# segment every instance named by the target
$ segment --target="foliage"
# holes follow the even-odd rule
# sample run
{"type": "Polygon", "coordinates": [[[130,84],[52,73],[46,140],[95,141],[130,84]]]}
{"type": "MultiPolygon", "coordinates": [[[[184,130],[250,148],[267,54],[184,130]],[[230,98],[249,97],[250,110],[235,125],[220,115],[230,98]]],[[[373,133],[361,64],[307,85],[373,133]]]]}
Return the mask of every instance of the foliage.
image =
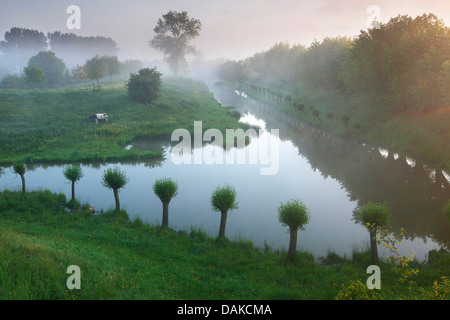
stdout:
{"type": "Polygon", "coordinates": [[[106,64],[106,72],[110,77],[111,79],[111,81],[113,76],[118,74],[120,73],[121,65],[120,61],[119,61],[117,56],[103,56],[102,59],[104,59],[106,64]]]}
{"type": "Polygon", "coordinates": [[[157,179],[153,185],[153,190],[154,192],[163,203],[166,202],[170,202],[172,198],[176,196],[178,192],[178,187],[177,183],[173,180],[169,178],[163,178],[161,179],[157,179]]]}
{"type": "Polygon", "coordinates": [[[30,58],[28,64],[28,68],[35,66],[44,70],[46,77],[46,81],[49,86],[52,87],[60,86],[63,82],[64,78],[64,74],[66,70],[66,66],[63,60],[57,57],[54,52],[50,51],[41,51],[36,55],[30,58]]]}
{"type": "Polygon", "coordinates": [[[20,68],[25,66],[31,56],[41,51],[46,51],[47,45],[45,34],[37,30],[33,30],[24,28],[12,27],[9,31],[5,32],[4,38],[5,40],[0,42],[0,51],[10,62],[10,68],[18,67],[20,68]]]}
{"type": "Polygon", "coordinates": [[[72,69],[71,73],[74,78],[80,81],[81,87],[82,89],[83,87],[83,80],[88,79],[88,75],[86,70],[86,66],[84,65],[78,65],[72,69]]]}
{"type": "Polygon", "coordinates": [[[24,76],[24,75],[13,74],[9,74],[5,76],[1,80],[0,84],[0,88],[5,89],[22,89],[26,87],[27,86],[25,82],[26,80],[24,76]]]}
{"type": "Polygon", "coordinates": [[[442,64],[448,59],[450,51],[450,35],[449,28],[433,14],[425,14],[414,19],[408,16],[400,16],[393,18],[387,23],[381,25],[379,29],[375,28],[364,31],[357,38],[343,64],[342,72],[345,83],[354,90],[366,95],[378,102],[380,109],[386,101],[389,107],[395,110],[410,110],[415,112],[438,108],[441,104],[443,98],[439,83],[442,71],[442,64]]]}
{"type": "Polygon", "coordinates": [[[436,281],[433,282],[433,286],[430,290],[426,290],[422,288],[421,287],[422,299],[427,300],[447,300],[449,296],[449,291],[450,287],[448,281],[448,277],[443,276],[440,282],[436,281]]]}
{"type": "MultiPolygon", "coordinates": [[[[83,204],[67,214],[65,194],[52,193],[47,190],[30,192],[25,199],[20,193],[6,190],[0,192],[0,282],[2,286],[0,299],[7,300],[70,300],[172,299],[225,300],[230,299],[271,300],[284,299],[306,300],[329,300],[335,298],[342,289],[339,284],[363,278],[367,263],[342,259],[339,266],[317,265],[309,254],[298,254],[299,264],[287,266],[278,252],[261,250],[244,241],[217,241],[199,229],[161,232],[161,227],[139,222],[131,222],[125,211],[107,211],[93,216],[89,211],[89,205],[83,204]],[[66,290],[67,266],[77,264],[82,271],[82,290],[66,290]]],[[[426,264],[419,264],[420,272],[417,276],[417,282],[423,283],[423,290],[428,293],[439,292],[430,297],[439,298],[445,284],[443,279],[435,285],[428,280],[448,277],[449,268],[437,266],[431,268],[426,264]]],[[[383,272],[383,300],[408,299],[409,294],[405,286],[398,286],[398,279],[392,270],[386,268],[383,272]]],[[[362,296],[350,295],[346,298],[365,298],[362,296]]],[[[365,290],[360,283],[358,288],[365,290]]]]}
{"type": "Polygon", "coordinates": [[[449,220],[450,218],[450,200],[444,208],[444,211],[446,215],[448,218],[449,220]]]}
{"type": "Polygon", "coordinates": [[[390,211],[386,204],[387,203],[381,203],[369,202],[364,205],[357,208],[354,213],[354,218],[356,222],[362,225],[367,227],[369,225],[368,229],[370,230],[373,226],[380,227],[386,226],[389,222],[390,215],[390,211]]]}
{"type": "Polygon", "coordinates": [[[25,67],[24,69],[25,79],[30,85],[34,85],[34,87],[36,87],[40,84],[44,83],[47,77],[44,70],[41,68],[36,66],[33,66],[29,67],[25,67]]]}
{"type": "Polygon", "coordinates": [[[13,172],[16,174],[21,175],[21,176],[25,174],[26,170],[26,167],[23,162],[18,162],[13,165],[13,172]]]}
{"type": "Polygon", "coordinates": [[[138,73],[134,73],[130,74],[130,77],[126,84],[127,86],[129,98],[133,101],[144,103],[146,104],[155,100],[158,98],[162,82],[161,78],[162,74],[158,72],[156,68],[148,69],[150,68],[143,68],[138,71],[138,73]]]}
{"type": "Polygon", "coordinates": [[[226,129],[245,128],[219,104],[203,82],[186,79],[165,78],[158,100],[147,105],[131,102],[127,96],[127,89],[122,85],[118,87],[116,82],[105,85],[102,91],[72,89],[44,90],[0,90],[0,144],[2,148],[0,155],[0,165],[9,165],[17,161],[24,161],[28,163],[64,163],[101,161],[116,162],[120,160],[141,160],[162,156],[159,149],[148,150],[135,147],[128,150],[123,147],[137,139],[170,138],[171,132],[180,127],[186,128],[193,133],[193,122],[201,117],[204,128],[216,128],[225,134],[226,129]],[[96,112],[106,112],[110,117],[108,123],[102,122],[96,125],[89,121],[88,116],[96,112]]]}
{"type": "Polygon", "coordinates": [[[278,209],[278,216],[279,220],[283,225],[295,230],[304,230],[305,226],[310,220],[310,214],[305,204],[299,201],[294,199],[281,204],[278,209]]]}
{"type": "Polygon", "coordinates": [[[154,27],[155,37],[149,42],[150,46],[163,52],[165,59],[170,67],[176,75],[185,68],[186,64],[185,56],[188,54],[193,54],[196,50],[189,42],[198,37],[201,30],[201,22],[198,20],[189,18],[186,11],[181,12],[169,11],[159,19],[155,28],[154,27]]]}
{"type": "Polygon", "coordinates": [[[396,274],[400,274],[400,282],[407,285],[410,297],[412,300],[412,285],[416,283],[410,279],[415,275],[419,272],[418,269],[411,268],[409,264],[413,259],[414,253],[409,256],[400,255],[396,246],[397,242],[400,241],[404,233],[404,228],[400,229],[400,233],[398,235],[387,231],[374,224],[370,227],[379,234],[379,238],[378,243],[383,245],[383,247],[388,249],[391,253],[395,254],[392,256],[388,256],[386,259],[394,265],[393,269],[396,274]]]}
{"type": "Polygon", "coordinates": [[[66,179],[67,179],[72,182],[75,182],[80,180],[83,176],[83,172],[80,166],[68,166],[64,169],[63,173],[66,179]]]}
{"type": "Polygon", "coordinates": [[[98,81],[97,82],[97,86],[99,89],[99,79],[103,78],[106,74],[107,70],[107,63],[105,59],[96,55],[96,56],[88,60],[87,60],[85,65],[87,74],[90,79],[98,81]]]}
{"type": "Polygon", "coordinates": [[[71,33],[62,33],[59,31],[55,31],[47,34],[47,38],[53,52],[59,57],[61,57],[64,61],[72,63],[71,67],[77,65],[82,65],[89,59],[96,55],[103,56],[113,56],[117,55],[119,50],[115,41],[110,38],[99,36],[82,36],[71,33]]]}
{"type": "Polygon", "coordinates": [[[213,191],[210,202],[213,210],[217,212],[227,212],[230,210],[234,210],[239,208],[239,204],[236,200],[237,193],[234,187],[229,185],[222,187],[219,186],[213,191]]]}
{"type": "Polygon", "coordinates": [[[121,168],[115,167],[113,168],[109,168],[105,170],[103,175],[102,178],[102,185],[107,188],[111,189],[116,190],[123,188],[129,181],[129,179],[125,172],[120,169],[121,168]]]}
{"type": "Polygon", "coordinates": [[[380,295],[374,290],[368,289],[366,285],[362,283],[360,279],[354,281],[350,281],[348,285],[342,285],[342,287],[338,294],[336,295],[335,300],[376,300],[380,299],[380,295]]]}

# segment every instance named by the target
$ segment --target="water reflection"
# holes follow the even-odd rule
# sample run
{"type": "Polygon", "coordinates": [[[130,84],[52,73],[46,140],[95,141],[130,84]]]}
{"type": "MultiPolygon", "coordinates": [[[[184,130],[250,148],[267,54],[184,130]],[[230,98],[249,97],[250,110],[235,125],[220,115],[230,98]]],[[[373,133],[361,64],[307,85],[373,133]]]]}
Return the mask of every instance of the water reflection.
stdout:
{"type": "Polygon", "coordinates": [[[450,198],[450,181],[448,173],[441,168],[433,168],[419,161],[381,147],[376,147],[349,142],[348,140],[330,135],[319,130],[307,127],[298,121],[287,116],[267,105],[244,97],[241,93],[233,95],[226,94],[226,88],[220,86],[217,90],[223,104],[241,106],[241,112],[250,112],[258,118],[266,119],[266,127],[280,128],[280,138],[291,141],[298,148],[299,154],[307,159],[313,170],[318,170],[324,178],[330,177],[338,181],[348,194],[349,199],[363,205],[369,201],[386,201],[392,212],[391,226],[395,230],[404,227],[406,238],[412,240],[421,239],[425,242],[433,241],[448,248],[450,243],[450,223],[443,212],[443,208],[450,198]]]}
{"type": "MultiPolygon", "coordinates": [[[[153,193],[151,187],[156,178],[170,177],[178,181],[180,194],[170,202],[170,228],[188,230],[192,226],[201,228],[213,236],[217,235],[220,216],[212,211],[209,202],[211,192],[219,185],[230,184],[236,187],[240,208],[232,212],[227,222],[227,236],[231,239],[242,236],[253,241],[255,245],[262,247],[266,243],[274,249],[287,248],[290,236],[277,220],[277,209],[281,201],[299,197],[311,210],[311,222],[299,234],[298,249],[310,251],[317,257],[324,255],[330,250],[350,256],[354,247],[365,247],[368,242],[367,230],[353,222],[353,211],[357,205],[372,201],[386,201],[392,212],[391,226],[395,229],[404,228],[408,241],[400,244],[401,253],[409,255],[413,249],[419,260],[423,260],[428,250],[449,245],[450,241],[449,223],[442,209],[450,197],[449,175],[440,168],[435,168],[382,147],[350,142],[304,125],[298,120],[283,114],[271,107],[254,101],[241,92],[210,85],[218,100],[225,106],[232,106],[242,114],[241,121],[262,129],[264,134],[250,143],[255,143],[260,138],[267,137],[271,129],[279,129],[279,141],[280,167],[277,175],[265,176],[260,175],[261,164],[252,165],[248,163],[229,165],[201,164],[177,165],[172,162],[170,153],[176,142],[148,140],[143,139],[134,141],[127,147],[162,151],[164,158],[150,161],[82,164],[85,177],[76,185],[76,196],[81,202],[93,205],[97,210],[113,208],[114,204],[112,192],[101,186],[101,176],[106,168],[118,164],[130,176],[130,182],[120,193],[121,203],[132,219],[139,217],[148,223],[160,225],[162,210],[161,202],[153,193]]],[[[63,165],[30,166],[26,174],[27,186],[32,189],[45,188],[70,195],[70,185],[62,175],[63,165]]],[[[0,178],[0,189],[20,189],[20,179],[7,168],[0,178]]],[[[192,148],[192,157],[200,156],[198,152],[223,152],[224,157],[229,150],[218,149],[207,143],[203,143],[203,149],[192,148]]]]}

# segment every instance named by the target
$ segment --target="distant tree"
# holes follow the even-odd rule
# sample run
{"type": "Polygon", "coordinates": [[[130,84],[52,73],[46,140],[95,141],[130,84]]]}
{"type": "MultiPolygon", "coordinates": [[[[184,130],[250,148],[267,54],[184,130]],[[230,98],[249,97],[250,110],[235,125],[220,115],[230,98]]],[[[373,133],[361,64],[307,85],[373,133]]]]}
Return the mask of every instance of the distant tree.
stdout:
{"type": "Polygon", "coordinates": [[[7,89],[21,89],[26,87],[26,79],[24,75],[13,74],[9,74],[5,76],[4,76],[0,83],[0,88],[7,89]]]}
{"type": "Polygon", "coordinates": [[[155,194],[161,201],[163,205],[163,211],[162,228],[168,228],[169,204],[173,197],[177,195],[178,190],[178,186],[176,182],[171,179],[166,178],[156,180],[153,186],[153,190],[155,194]]]}
{"type": "Polygon", "coordinates": [[[322,123],[320,116],[320,110],[314,109],[313,112],[313,116],[317,119],[318,119],[319,122],[322,123]]]}
{"type": "Polygon", "coordinates": [[[130,77],[126,84],[128,91],[129,98],[133,101],[144,103],[148,103],[158,98],[162,82],[161,78],[162,74],[158,72],[156,68],[148,69],[150,68],[145,68],[140,70],[137,74],[135,73],[130,74],[130,77]]]}
{"type": "Polygon", "coordinates": [[[346,128],[347,133],[348,135],[349,131],[350,117],[347,115],[343,115],[342,114],[341,119],[343,122],[346,128]]]}
{"type": "Polygon", "coordinates": [[[127,184],[129,180],[125,172],[116,167],[117,168],[109,168],[104,171],[102,178],[102,185],[107,188],[112,189],[114,194],[116,209],[116,211],[120,211],[119,190],[127,184]]]}
{"type": "Polygon", "coordinates": [[[334,113],[330,111],[328,113],[327,111],[326,117],[329,119],[330,123],[333,123],[334,115],[334,113]]]}
{"type": "Polygon", "coordinates": [[[286,95],[284,98],[285,102],[286,101],[289,106],[291,106],[292,98],[292,96],[290,95],[286,95]]]}
{"type": "Polygon", "coordinates": [[[304,230],[305,225],[309,222],[310,218],[309,212],[306,206],[301,202],[297,200],[291,200],[281,204],[278,209],[278,217],[281,224],[288,227],[290,232],[290,241],[288,253],[288,257],[292,262],[295,258],[297,241],[297,234],[299,229],[304,230]]]}
{"type": "Polygon", "coordinates": [[[96,55],[96,56],[86,61],[85,67],[89,78],[93,80],[96,80],[97,84],[97,88],[100,88],[99,79],[105,77],[107,70],[107,65],[106,60],[96,55]]]}
{"type": "Polygon", "coordinates": [[[101,57],[105,60],[106,64],[107,73],[110,77],[111,81],[113,77],[113,76],[117,75],[120,73],[121,65],[120,61],[119,61],[117,56],[103,56],[105,57],[101,57]]]}
{"type": "Polygon", "coordinates": [[[66,70],[66,66],[62,59],[58,58],[53,52],[49,51],[40,51],[36,56],[31,57],[28,63],[28,67],[36,66],[44,70],[47,78],[46,80],[49,86],[54,87],[63,84],[64,74],[66,70]]]}
{"type": "Polygon", "coordinates": [[[64,169],[63,173],[66,179],[67,179],[72,182],[71,193],[71,200],[74,201],[75,199],[75,182],[79,181],[83,176],[83,174],[82,169],[78,166],[69,166],[64,169]]]}
{"type": "Polygon", "coordinates": [[[306,117],[306,114],[305,105],[301,103],[298,104],[298,108],[306,117]]]}
{"type": "Polygon", "coordinates": [[[41,68],[34,66],[30,67],[25,67],[24,70],[25,77],[25,81],[36,88],[41,84],[45,82],[46,78],[47,78],[44,70],[41,68]]]}
{"type": "Polygon", "coordinates": [[[82,65],[89,59],[96,55],[103,56],[114,56],[118,54],[118,47],[114,40],[105,37],[97,36],[93,37],[79,36],[72,33],[62,33],[58,31],[46,34],[52,51],[56,53],[56,55],[64,60],[68,65],[70,62],[70,69],[77,65],[82,65]]]}
{"type": "Polygon", "coordinates": [[[12,69],[25,67],[30,57],[38,53],[47,49],[47,40],[45,34],[36,30],[34,30],[23,28],[14,27],[5,33],[4,38],[5,40],[0,42],[0,53],[8,60],[10,65],[9,68],[12,69]]]}
{"type": "Polygon", "coordinates": [[[72,77],[80,81],[81,88],[83,88],[83,80],[88,79],[89,77],[86,70],[86,66],[83,65],[83,66],[78,65],[72,69],[72,77]]]}
{"type": "Polygon", "coordinates": [[[198,20],[189,18],[186,11],[181,12],[169,11],[159,19],[155,28],[154,27],[155,36],[149,43],[150,46],[158,50],[162,51],[169,66],[177,76],[180,71],[184,69],[187,64],[185,57],[188,54],[194,54],[196,51],[194,46],[188,44],[189,42],[199,36],[199,32],[201,31],[201,22],[198,20]]]}
{"type": "MultiPolygon", "coordinates": [[[[218,76],[222,79],[231,83],[231,84],[239,86],[242,85],[246,78],[248,73],[248,69],[246,64],[242,61],[226,61],[219,67],[218,72],[218,76]]],[[[254,85],[250,87],[254,90],[254,85]]]]}
{"type": "Polygon", "coordinates": [[[371,260],[373,264],[378,264],[378,254],[376,236],[376,228],[386,226],[388,223],[390,212],[386,204],[382,203],[369,202],[364,205],[357,208],[354,212],[354,218],[356,222],[362,225],[368,229],[370,234],[371,260]]]}
{"type": "Polygon", "coordinates": [[[211,199],[211,204],[214,211],[221,213],[221,219],[219,233],[219,238],[225,238],[225,231],[228,211],[238,209],[238,204],[236,200],[236,191],[233,186],[228,186],[222,187],[217,187],[213,193],[211,199]]]}
{"type": "Polygon", "coordinates": [[[357,133],[359,137],[360,135],[361,137],[361,135],[363,128],[362,124],[358,122],[355,122],[353,125],[353,127],[357,133]]]}
{"type": "Polygon", "coordinates": [[[18,162],[13,165],[13,172],[21,177],[22,185],[22,192],[24,196],[26,193],[25,177],[24,176],[26,171],[26,167],[25,166],[22,162],[18,162]]]}
{"type": "Polygon", "coordinates": [[[139,70],[143,68],[144,64],[141,60],[135,59],[129,59],[122,62],[122,68],[121,66],[122,72],[122,73],[126,74],[135,73],[139,70]]]}

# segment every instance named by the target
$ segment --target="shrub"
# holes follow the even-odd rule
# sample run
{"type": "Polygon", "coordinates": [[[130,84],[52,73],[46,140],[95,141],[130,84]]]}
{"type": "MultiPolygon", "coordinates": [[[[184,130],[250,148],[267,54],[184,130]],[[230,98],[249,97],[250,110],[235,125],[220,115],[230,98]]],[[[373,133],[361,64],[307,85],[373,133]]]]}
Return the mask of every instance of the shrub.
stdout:
{"type": "Polygon", "coordinates": [[[134,73],[130,74],[130,77],[126,84],[130,100],[146,104],[155,100],[158,98],[162,82],[161,78],[162,74],[158,72],[156,68],[148,69],[150,68],[143,68],[138,71],[138,73],[134,73]]]}

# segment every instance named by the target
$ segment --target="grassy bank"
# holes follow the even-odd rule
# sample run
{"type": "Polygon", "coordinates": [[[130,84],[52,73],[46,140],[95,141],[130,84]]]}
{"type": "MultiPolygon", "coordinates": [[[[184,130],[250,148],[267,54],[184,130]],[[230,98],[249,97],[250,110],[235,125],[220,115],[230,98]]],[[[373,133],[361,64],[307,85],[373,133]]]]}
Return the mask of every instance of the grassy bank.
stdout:
{"type": "MultiPolygon", "coordinates": [[[[295,263],[287,263],[285,252],[255,249],[251,242],[240,239],[233,241],[213,239],[200,230],[175,231],[145,224],[138,220],[130,222],[124,210],[119,214],[113,211],[92,216],[85,206],[68,213],[66,196],[45,191],[28,192],[24,198],[20,192],[3,191],[0,195],[0,299],[264,299],[334,299],[346,284],[349,298],[361,297],[361,293],[367,294],[368,289],[348,290],[350,282],[359,279],[365,284],[368,275],[365,270],[371,264],[369,252],[355,252],[351,261],[330,253],[321,264],[315,263],[312,254],[298,252],[295,263]],[[81,290],[67,290],[66,282],[69,276],[66,272],[69,265],[78,265],[81,271],[81,290]]],[[[449,257],[444,255],[439,259],[430,259],[430,263],[413,263],[412,267],[420,269],[418,275],[414,277],[413,298],[419,299],[428,297],[422,290],[431,292],[433,283],[449,273],[449,257]]],[[[410,299],[407,287],[399,281],[399,277],[392,269],[392,265],[381,262],[382,289],[375,293],[378,299],[410,299]]]]}
{"type": "MultiPolygon", "coordinates": [[[[339,136],[347,137],[355,141],[381,147],[397,153],[401,153],[439,168],[450,170],[450,107],[444,108],[421,114],[404,112],[395,113],[371,107],[371,102],[361,97],[347,97],[337,92],[316,89],[303,86],[294,90],[287,87],[276,87],[276,91],[283,94],[281,101],[266,92],[252,90],[251,85],[243,85],[240,89],[245,91],[251,97],[268,104],[291,116],[301,120],[306,123],[332,133],[339,136]],[[299,110],[293,103],[304,104],[304,111],[299,110]],[[349,120],[347,126],[342,120],[342,116],[348,116],[349,120]],[[285,100],[286,95],[291,97],[291,103],[285,100]],[[313,110],[317,109],[318,113],[316,117],[313,110]]],[[[264,84],[259,84],[263,88],[267,86],[264,84]]]]}
{"type": "Polygon", "coordinates": [[[28,163],[63,162],[80,162],[103,161],[132,160],[161,156],[159,150],[140,150],[136,148],[125,150],[125,145],[136,139],[170,138],[171,133],[178,128],[184,128],[193,131],[194,120],[203,120],[203,129],[216,128],[223,131],[227,128],[236,128],[240,126],[237,120],[216,101],[204,83],[188,79],[165,78],[160,98],[152,103],[145,105],[129,101],[124,82],[110,83],[101,90],[83,89],[78,88],[54,90],[0,90],[0,164],[6,165],[16,161],[24,161],[28,163]],[[97,126],[93,120],[89,120],[89,116],[95,113],[106,113],[110,116],[108,124],[100,120],[97,126]]]}

